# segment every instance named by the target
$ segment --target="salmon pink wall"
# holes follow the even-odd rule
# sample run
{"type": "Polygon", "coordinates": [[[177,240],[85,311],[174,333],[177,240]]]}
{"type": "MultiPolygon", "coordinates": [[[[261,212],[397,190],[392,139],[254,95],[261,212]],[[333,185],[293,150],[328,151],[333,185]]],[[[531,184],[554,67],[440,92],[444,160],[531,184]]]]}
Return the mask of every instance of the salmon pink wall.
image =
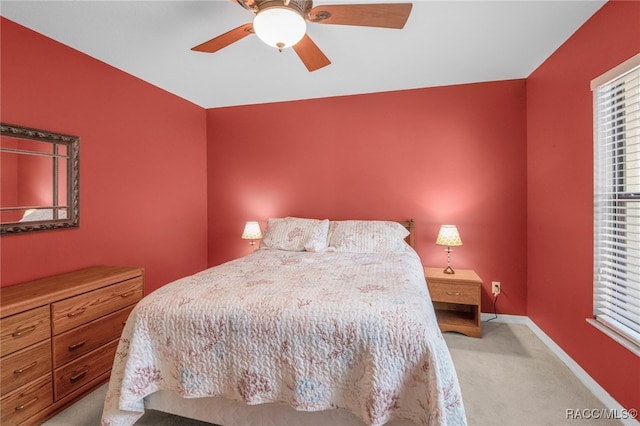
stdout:
{"type": "MultiPolygon", "coordinates": [[[[18,194],[19,197],[18,202],[20,206],[49,206],[53,205],[53,162],[50,158],[31,155],[19,155],[17,168],[18,194]]],[[[64,182],[60,182],[60,186],[66,185],[66,178],[64,182]]],[[[64,175],[64,170],[60,170],[59,174],[64,175]]]]}
{"type": "Polygon", "coordinates": [[[490,286],[492,280],[502,281],[503,294],[498,303],[498,312],[526,315],[526,88],[524,79],[445,87],[208,110],[208,139],[209,265],[215,265],[247,253],[251,248],[240,237],[245,221],[258,220],[264,228],[267,218],[291,215],[314,218],[416,220],[417,250],[425,265],[446,267],[446,253],[435,242],[439,226],[446,223],[457,224],[464,246],[453,249],[453,268],[474,268],[484,280],[483,311],[492,312],[490,286]]]}
{"type": "Polygon", "coordinates": [[[628,409],[640,407],[640,363],[635,355],[587,323],[585,319],[592,316],[593,274],[593,118],[591,80],[640,51],[640,2],[616,2],[608,2],[527,79],[528,167],[528,312],[531,319],[540,327],[620,403],[628,409]]]}
{"type": "MultiPolygon", "coordinates": [[[[5,206],[18,206],[18,155],[2,153],[0,156],[0,205],[5,206]]],[[[22,216],[21,212],[12,211],[0,212],[0,217],[4,222],[15,221],[19,220],[22,216]]],[[[7,142],[6,147],[11,146],[7,142]]],[[[4,141],[2,146],[5,147],[4,141]]]]}
{"type": "Polygon", "coordinates": [[[7,235],[1,237],[1,285],[6,286],[27,280],[97,264],[119,264],[145,267],[148,292],[172,280],[205,268],[207,248],[206,187],[206,114],[204,109],[1,17],[1,110],[3,122],[80,136],[80,225],[78,229],[52,231],[20,235],[7,235]]]}

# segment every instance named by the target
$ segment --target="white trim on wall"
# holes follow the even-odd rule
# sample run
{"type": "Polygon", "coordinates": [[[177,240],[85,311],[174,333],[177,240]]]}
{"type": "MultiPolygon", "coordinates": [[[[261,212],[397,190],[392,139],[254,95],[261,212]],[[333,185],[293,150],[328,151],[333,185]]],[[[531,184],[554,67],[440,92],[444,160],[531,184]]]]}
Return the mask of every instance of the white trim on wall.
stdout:
{"type": "Polygon", "coordinates": [[[590,84],[590,87],[592,91],[618,77],[622,74],[640,65],[640,52],[622,63],[592,80],[590,84]]]}
{"type": "MultiPolygon", "coordinates": [[[[481,321],[485,322],[488,320],[501,323],[509,323],[526,325],[549,349],[555,355],[562,361],[584,386],[588,388],[603,404],[607,408],[620,413],[625,409],[575,361],[527,316],[511,315],[506,315],[498,314],[497,317],[493,314],[489,313],[481,313],[481,321]]],[[[629,418],[620,420],[623,425],[628,426],[638,426],[640,422],[636,419],[629,418]]]]}
{"type": "Polygon", "coordinates": [[[500,314],[496,315],[492,313],[481,313],[481,322],[485,322],[490,321],[502,323],[512,323],[519,324],[528,325],[529,319],[527,316],[515,315],[500,314]]]}

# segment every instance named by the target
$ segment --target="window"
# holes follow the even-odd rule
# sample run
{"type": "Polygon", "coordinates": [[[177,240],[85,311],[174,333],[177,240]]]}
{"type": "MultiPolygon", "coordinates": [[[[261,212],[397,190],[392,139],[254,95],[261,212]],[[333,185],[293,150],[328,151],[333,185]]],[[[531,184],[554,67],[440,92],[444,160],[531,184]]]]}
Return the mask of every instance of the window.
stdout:
{"type": "Polygon", "coordinates": [[[594,310],[594,317],[597,324],[613,331],[616,339],[636,353],[640,351],[640,53],[592,82],[594,94],[594,310]]]}

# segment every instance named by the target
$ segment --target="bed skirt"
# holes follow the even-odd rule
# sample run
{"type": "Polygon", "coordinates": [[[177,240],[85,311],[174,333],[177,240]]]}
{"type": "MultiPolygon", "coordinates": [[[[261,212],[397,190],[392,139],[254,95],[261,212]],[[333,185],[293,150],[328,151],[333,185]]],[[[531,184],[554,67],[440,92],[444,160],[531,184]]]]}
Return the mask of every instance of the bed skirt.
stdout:
{"type": "MultiPolygon", "coordinates": [[[[277,426],[366,426],[363,422],[350,412],[342,409],[309,412],[297,411],[285,404],[273,403],[250,405],[220,397],[214,397],[185,399],[169,391],[158,391],[145,398],[145,408],[224,426],[244,426],[248,425],[277,426]]],[[[404,420],[393,420],[384,426],[416,426],[415,423],[404,420]]]]}

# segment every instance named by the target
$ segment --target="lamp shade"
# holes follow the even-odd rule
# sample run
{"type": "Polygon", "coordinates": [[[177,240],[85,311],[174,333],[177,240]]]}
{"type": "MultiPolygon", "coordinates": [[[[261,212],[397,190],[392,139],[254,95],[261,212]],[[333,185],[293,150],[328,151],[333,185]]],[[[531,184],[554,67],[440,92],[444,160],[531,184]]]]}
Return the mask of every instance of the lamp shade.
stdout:
{"type": "Polygon", "coordinates": [[[455,225],[442,225],[438,234],[436,242],[437,245],[448,246],[450,247],[455,246],[462,246],[462,242],[459,234],[457,229],[455,225]]]}
{"type": "Polygon", "coordinates": [[[294,45],[301,40],[306,32],[306,25],[305,21],[301,15],[295,11],[289,8],[277,7],[272,7],[259,12],[254,19],[253,24],[253,28],[256,35],[265,43],[281,50],[294,45]]]}
{"type": "Polygon", "coordinates": [[[252,240],[261,239],[262,235],[259,223],[254,221],[251,221],[246,223],[244,230],[241,237],[243,239],[247,239],[252,240]]]}

